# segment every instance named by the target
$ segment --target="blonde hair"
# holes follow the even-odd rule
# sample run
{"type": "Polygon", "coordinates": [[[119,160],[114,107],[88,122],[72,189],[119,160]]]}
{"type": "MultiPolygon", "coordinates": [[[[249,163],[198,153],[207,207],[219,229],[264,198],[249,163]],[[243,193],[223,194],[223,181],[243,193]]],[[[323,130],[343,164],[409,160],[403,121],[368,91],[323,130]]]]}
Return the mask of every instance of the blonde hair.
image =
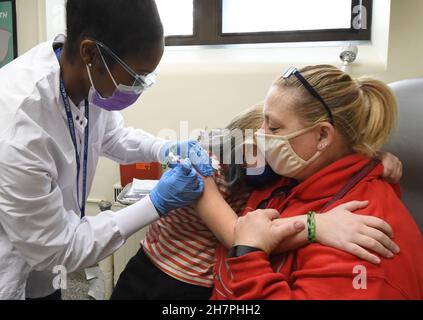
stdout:
{"type": "Polygon", "coordinates": [[[244,111],[231,120],[231,121],[225,128],[229,130],[234,130],[238,129],[244,131],[249,129],[256,130],[260,129],[264,121],[263,110],[263,103],[259,103],[244,111]]]}
{"type": "MultiPolygon", "coordinates": [[[[315,89],[324,100],[332,111],[335,127],[342,135],[350,148],[357,153],[372,157],[386,141],[396,126],[398,117],[396,98],[388,86],[382,82],[371,78],[364,78],[354,79],[349,75],[333,66],[326,65],[304,67],[300,72],[303,76],[315,89]]],[[[329,121],[328,113],[322,104],[307,91],[299,80],[293,75],[289,79],[279,78],[274,82],[274,86],[283,89],[289,88],[302,90],[302,94],[294,97],[293,111],[309,126],[322,121],[329,121]]]]}

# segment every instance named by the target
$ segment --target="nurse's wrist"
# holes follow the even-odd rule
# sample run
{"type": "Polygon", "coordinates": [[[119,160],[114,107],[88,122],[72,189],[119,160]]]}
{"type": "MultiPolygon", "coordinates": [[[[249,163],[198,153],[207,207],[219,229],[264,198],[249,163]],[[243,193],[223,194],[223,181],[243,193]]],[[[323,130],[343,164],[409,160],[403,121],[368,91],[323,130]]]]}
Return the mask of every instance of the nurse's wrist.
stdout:
{"type": "Polygon", "coordinates": [[[156,210],[159,216],[161,217],[165,216],[168,212],[159,201],[159,197],[157,193],[156,189],[153,189],[149,196],[151,202],[153,206],[156,210]]]}
{"type": "Polygon", "coordinates": [[[175,145],[177,144],[173,141],[167,141],[163,143],[159,152],[158,161],[159,163],[163,164],[165,163],[168,156],[169,156],[170,150],[174,144],[175,145]]]}
{"type": "Polygon", "coordinates": [[[160,218],[159,214],[148,195],[136,203],[132,205],[122,209],[118,211],[113,214],[113,218],[122,236],[122,237],[126,239],[146,226],[154,222],[160,218]]]}

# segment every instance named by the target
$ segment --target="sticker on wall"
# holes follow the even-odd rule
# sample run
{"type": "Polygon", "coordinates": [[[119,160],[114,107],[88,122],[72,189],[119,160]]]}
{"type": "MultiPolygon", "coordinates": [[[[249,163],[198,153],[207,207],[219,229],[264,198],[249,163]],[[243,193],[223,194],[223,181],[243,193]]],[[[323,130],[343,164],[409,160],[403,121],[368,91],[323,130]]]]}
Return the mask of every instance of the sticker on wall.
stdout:
{"type": "Polygon", "coordinates": [[[0,68],[10,62],[17,57],[17,44],[16,21],[16,7],[15,0],[0,0],[0,68]]]}

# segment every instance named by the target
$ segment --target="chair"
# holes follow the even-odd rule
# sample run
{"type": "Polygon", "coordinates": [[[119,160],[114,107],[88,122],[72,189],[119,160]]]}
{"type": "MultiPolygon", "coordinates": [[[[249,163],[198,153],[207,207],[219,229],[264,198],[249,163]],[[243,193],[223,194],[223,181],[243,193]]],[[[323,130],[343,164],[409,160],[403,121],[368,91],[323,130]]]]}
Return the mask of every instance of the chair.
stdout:
{"type": "Polygon", "coordinates": [[[423,233],[423,78],[400,81],[390,84],[391,89],[393,90],[397,98],[399,110],[399,127],[384,149],[398,156],[402,160],[404,167],[403,176],[401,183],[403,194],[402,200],[405,204],[413,216],[422,233],[423,233]]]}

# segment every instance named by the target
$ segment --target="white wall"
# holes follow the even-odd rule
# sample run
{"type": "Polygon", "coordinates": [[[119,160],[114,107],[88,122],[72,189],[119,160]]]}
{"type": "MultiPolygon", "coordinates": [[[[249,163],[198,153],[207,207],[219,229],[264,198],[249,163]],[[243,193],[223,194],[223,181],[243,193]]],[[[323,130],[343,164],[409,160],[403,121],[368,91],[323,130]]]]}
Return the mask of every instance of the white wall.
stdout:
{"type": "MultiPolygon", "coordinates": [[[[179,120],[188,120],[191,128],[224,126],[231,118],[242,110],[263,99],[267,89],[274,78],[290,65],[303,66],[309,64],[325,63],[338,64],[339,47],[331,47],[287,46],[278,48],[261,48],[167,49],[162,64],[162,72],[157,84],[141,98],[137,104],[123,113],[128,125],[141,128],[156,134],[163,128],[179,129],[179,120]]],[[[423,0],[374,0],[373,44],[360,45],[359,59],[348,71],[355,76],[371,75],[387,82],[413,77],[423,76],[423,64],[420,57],[423,50],[423,41],[421,35],[423,28],[423,0]]],[[[19,52],[22,53],[46,37],[44,12],[45,0],[18,0],[18,32],[19,52]]],[[[110,161],[101,159],[90,199],[112,199],[111,186],[119,180],[118,166],[110,161]]]]}
{"type": "Polygon", "coordinates": [[[16,0],[17,20],[18,53],[21,55],[45,39],[45,5],[44,0],[16,0]]]}

